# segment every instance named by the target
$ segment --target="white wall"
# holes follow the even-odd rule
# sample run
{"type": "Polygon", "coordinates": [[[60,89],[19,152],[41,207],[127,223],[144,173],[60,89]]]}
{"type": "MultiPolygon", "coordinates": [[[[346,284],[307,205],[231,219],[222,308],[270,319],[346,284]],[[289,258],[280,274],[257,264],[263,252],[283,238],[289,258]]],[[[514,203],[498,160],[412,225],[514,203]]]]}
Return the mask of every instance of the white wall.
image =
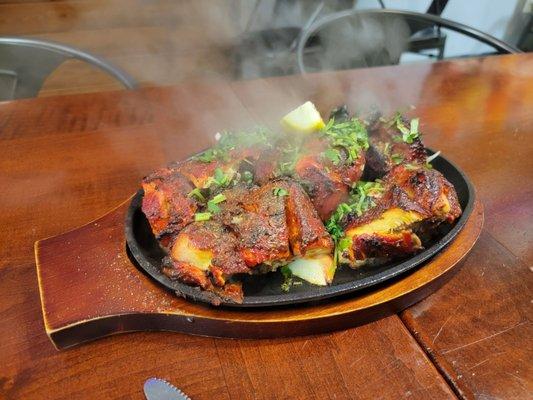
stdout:
{"type": "MultiPolygon", "coordinates": [[[[498,38],[503,39],[506,29],[518,1],[519,0],[450,0],[447,5],[442,15],[442,17],[466,24],[498,38]]],[[[445,53],[445,57],[450,57],[468,54],[477,54],[490,51],[491,47],[457,33],[446,31],[447,39],[445,53]]],[[[425,12],[432,0],[384,0],[385,6],[388,8],[407,10],[419,12],[425,12]]],[[[371,8],[380,8],[379,3],[375,0],[359,0],[356,5],[356,9],[371,8]]]]}

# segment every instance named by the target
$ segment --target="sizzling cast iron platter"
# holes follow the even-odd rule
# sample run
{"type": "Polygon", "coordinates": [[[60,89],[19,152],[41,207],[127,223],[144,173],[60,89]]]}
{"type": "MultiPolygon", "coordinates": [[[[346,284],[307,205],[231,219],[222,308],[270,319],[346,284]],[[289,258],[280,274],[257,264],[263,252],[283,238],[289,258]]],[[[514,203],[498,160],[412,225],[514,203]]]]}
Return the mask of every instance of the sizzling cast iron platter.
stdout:
{"type": "MultiPolygon", "coordinates": [[[[433,167],[442,173],[455,187],[463,213],[453,225],[440,227],[437,235],[421,252],[407,259],[378,266],[365,266],[356,270],[343,266],[337,269],[332,285],[324,287],[312,285],[304,281],[298,285],[293,285],[287,293],[281,290],[283,278],[280,272],[242,277],[244,297],[242,305],[223,301],[220,305],[241,308],[278,306],[317,301],[349,294],[387,281],[416,268],[435,255],[451,242],[463,227],[472,212],[474,201],[474,190],[466,175],[455,165],[440,155],[432,161],[433,167]]],[[[141,209],[143,191],[139,190],[133,198],[128,210],[125,223],[125,233],[128,248],[138,267],[163,286],[190,300],[210,303],[210,294],[198,289],[170,279],[161,272],[162,258],[166,255],[152,233],[148,222],[141,209]]]]}

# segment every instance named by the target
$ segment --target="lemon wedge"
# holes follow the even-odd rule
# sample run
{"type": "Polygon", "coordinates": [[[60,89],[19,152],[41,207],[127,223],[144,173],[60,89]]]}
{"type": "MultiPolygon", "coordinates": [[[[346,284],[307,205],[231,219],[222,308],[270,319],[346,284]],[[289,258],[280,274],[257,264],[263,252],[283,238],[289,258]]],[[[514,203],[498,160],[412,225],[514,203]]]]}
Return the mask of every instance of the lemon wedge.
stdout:
{"type": "Polygon", "coordinates": [[[325,125],[320,114],[313,103],[308,101],[290,112],[281,119],[282,126],[289,131],[303,133],[310,133],[322,129],[325,125]]]}

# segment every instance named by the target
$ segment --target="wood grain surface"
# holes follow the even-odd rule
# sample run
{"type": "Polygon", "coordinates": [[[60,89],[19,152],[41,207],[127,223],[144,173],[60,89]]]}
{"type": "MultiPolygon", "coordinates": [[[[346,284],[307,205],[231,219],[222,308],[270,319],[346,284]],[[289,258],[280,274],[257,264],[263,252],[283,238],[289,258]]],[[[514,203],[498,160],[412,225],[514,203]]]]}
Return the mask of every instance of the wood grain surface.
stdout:
{"type": "MultiPolygon", "coordinates": [[[[531,313],[532,203],[533,57],[526,54],[430,64],[381,68],[247,82],[194,84],[126,93],[103,93],[0,103],[0,210],[0,318],[0,397],[11,399],[142,398],[142,382],[151,375],[166,378],[196,399],[285,398],[449,398],[460,397],[529,399],[532,385],[531,313]],[[33,252],[34,241],[67,231],[99,217],[131,195],[143,175],[166,162],[180,158],[205,146],[217,130],[246,128],[257,122],[272,124],[290,106],[308,98],[325,110],[341,102],[359,110],[373,103],[387,110],[415,105],[412,114],[420,116],[426,143],[459,165],[472,180],[485,207],[486,224],[480,239],[456,276],[434,295],[402,313],[357,328],[312,337],[247,341],[195,337],[173,333],[135,333],[116,336],[58,353],[47,338],[42,320],[33,252]]],[[[79,299],[66,299],[65,308],[79,299]]]]}

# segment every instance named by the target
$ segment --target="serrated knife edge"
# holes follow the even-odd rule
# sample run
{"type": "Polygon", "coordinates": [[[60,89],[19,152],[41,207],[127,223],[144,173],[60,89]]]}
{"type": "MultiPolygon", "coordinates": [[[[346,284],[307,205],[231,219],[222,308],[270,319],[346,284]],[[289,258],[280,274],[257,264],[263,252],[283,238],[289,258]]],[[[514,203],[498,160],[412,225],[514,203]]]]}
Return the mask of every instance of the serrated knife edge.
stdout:
{"type": "Polygon", "coordinates": [[[180,390],[168,382],[162,379],[158,378],[150,378],[145,381],[143,389],[145,395],[148,400],[192,400],[180,390]]]}

